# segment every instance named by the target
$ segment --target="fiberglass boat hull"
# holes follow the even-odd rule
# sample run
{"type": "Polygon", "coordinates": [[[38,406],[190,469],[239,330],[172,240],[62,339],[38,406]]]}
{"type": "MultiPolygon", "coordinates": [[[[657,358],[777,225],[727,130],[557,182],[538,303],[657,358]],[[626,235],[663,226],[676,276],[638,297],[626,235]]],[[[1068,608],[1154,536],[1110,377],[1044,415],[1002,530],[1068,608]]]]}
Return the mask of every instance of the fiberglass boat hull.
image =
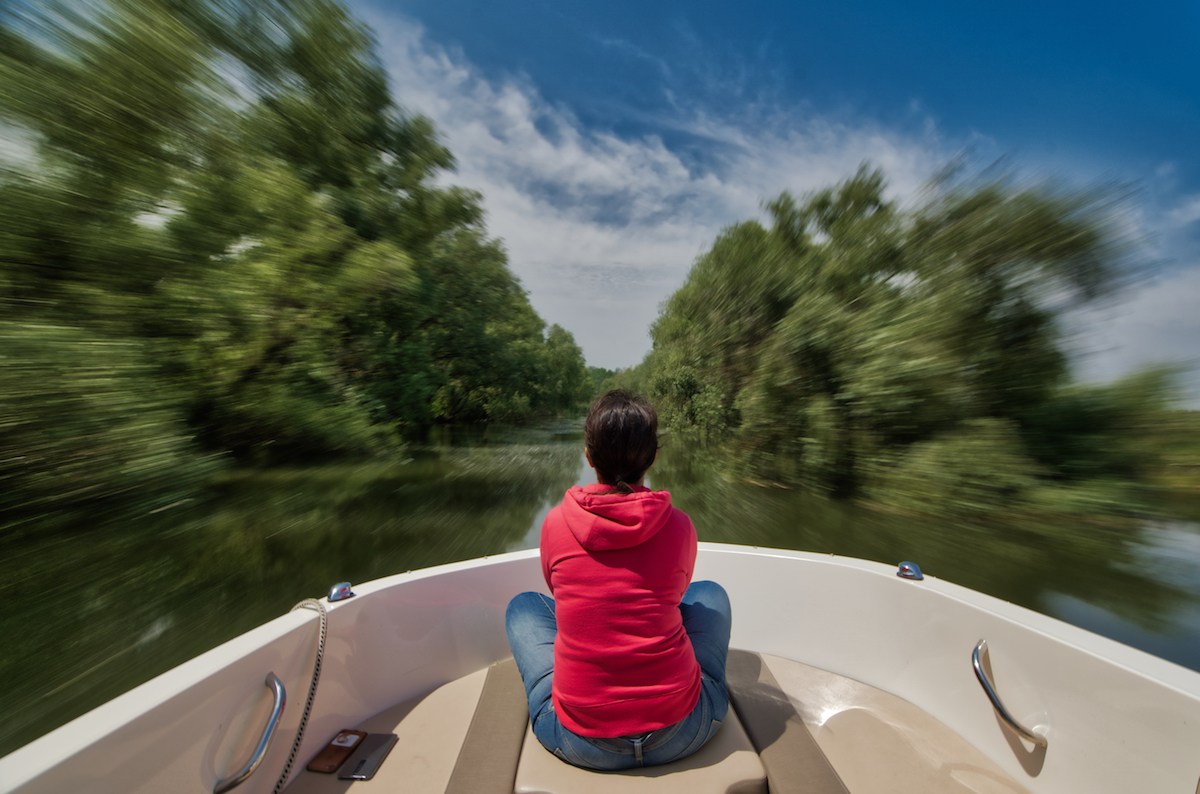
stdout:
{"type": "MultiPolygon", "coordinates": [[[[791,659],[862,682],[917,705],[996,763],[1012,780],[1035,792],[1200,791],[1200,674],[1050,618],[932,577],[916,582],[896,577],[894,567],[828,555],[702,543],[694,576],[723,583],[734,605],[733,646],[791,659]],[[1014,719],[1047,738],[1045,749],[1020,738],[1000,720],[975,678],[970,655],[979,639],[987,639],[995,686],[1014,719]]],[[[272,672],[285,684],[289,700],[272,743],[258,771],[237,789],[248,794],[272,791],[295,736],[312,672],[318,618],[311,610],[287,613],[160,676],[1,759],[0,792],[133,791],[209,792],[248,758],[273,705],[264,678],[272,672]]],[[[401,574],[355,586],[356,597],[329,605],[329,626],[321,682],[298,759],[308,759],[340,728],[359,723],[389,706],[414,698],[509,655],[503,628],[504,606],[520,590],[545,590],[536,549],[401,574]]]]}

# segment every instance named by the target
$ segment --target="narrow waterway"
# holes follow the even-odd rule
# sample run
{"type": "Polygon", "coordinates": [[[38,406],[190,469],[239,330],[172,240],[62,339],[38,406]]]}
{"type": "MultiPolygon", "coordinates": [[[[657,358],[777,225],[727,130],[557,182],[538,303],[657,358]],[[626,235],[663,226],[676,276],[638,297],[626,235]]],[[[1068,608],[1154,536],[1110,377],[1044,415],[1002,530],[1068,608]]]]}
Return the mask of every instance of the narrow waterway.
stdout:
{"type": "MultiPolygon", "coordinates": [[[[492,432],[414,451],[410,459],[398,463],[242,472],[221,479],[205,502],[150,516],[121,529],[83,530],[33,543],[0,545],[0,593],[4,604],[0,653],[0,754],[6,753],[144,681],[285,611],[305,597],[321,595],[336,581],[358,582],[431,565],[536,546],[542,517],[572,483],[591,481],[576,427],[492,432]]],[[[1033,608],[1200,671],[1200,525],[1168,515],[1153,521],[1020,527],[982,525],[955,519],[888,516],[793,491],[736,485],[702,454],[667,442],[649,484],[671,490],[677,504],[692,515],[702,540],[837,553],[889,563],[915,559],[927,573],[1033,608]]]]}

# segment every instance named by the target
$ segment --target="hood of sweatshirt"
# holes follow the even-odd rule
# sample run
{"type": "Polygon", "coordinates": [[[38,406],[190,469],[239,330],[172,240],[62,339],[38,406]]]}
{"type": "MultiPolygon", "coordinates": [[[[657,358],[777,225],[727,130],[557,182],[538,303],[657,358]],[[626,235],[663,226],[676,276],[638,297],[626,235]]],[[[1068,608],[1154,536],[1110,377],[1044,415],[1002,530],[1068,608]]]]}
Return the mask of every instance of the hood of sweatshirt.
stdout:
{"type": "Polygon", "coordinates": [[[630,494],[619,493],[604,485],[573,486],[567,492],[563,504],[564,517],[572,533],[583,547],[591,552],[629,548],[642,544],[652,537],[666,524],[671,508],[670,492],[655,491],[639,486],[630,494]]]}

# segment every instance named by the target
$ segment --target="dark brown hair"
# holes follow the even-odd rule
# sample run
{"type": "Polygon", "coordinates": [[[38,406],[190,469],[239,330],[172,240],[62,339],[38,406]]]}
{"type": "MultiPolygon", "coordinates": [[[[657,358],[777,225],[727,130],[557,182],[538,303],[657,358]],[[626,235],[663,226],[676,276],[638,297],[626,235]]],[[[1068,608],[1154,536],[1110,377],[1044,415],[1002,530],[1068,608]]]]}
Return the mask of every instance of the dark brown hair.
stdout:
{"type": "Polygon", "coordinates": [[[591,405],[584,427],[586,447],[600,483],[614,486],[623,493],[631,492],[631,484],[639,482],[655,459],[658,447],[657,426],[657,414],[653,406],[646,400],[622,390],[612,390],[601,396],[591,405]]]}

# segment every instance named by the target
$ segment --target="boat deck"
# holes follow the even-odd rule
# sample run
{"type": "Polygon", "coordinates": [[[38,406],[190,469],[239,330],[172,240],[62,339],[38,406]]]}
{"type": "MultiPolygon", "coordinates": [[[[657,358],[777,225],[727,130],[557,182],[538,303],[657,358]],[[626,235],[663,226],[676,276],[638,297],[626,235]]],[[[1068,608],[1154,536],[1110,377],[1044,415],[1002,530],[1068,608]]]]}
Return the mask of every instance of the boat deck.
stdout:
{"type": "Polygon", "coordinates": [[[528,728],[523,692],[510,659],[450,682],[423,697],[384,710],[355,727],[369,732],[397,734],[398,742],[375,777],[368,781],[342,781],[335,775],[301,771],[287,788],[287,794],[328,794],[332,792],[408,791],[483,794],[602,794],[609,792],[728,792],[732,794],[807,792],[892,792],[897,791],[1007,793],[1027,790],[971,745],[920,708],[887,692],[802,663],[768,655],[734,650],[730,654],[729,680],[734,709],[718,735],[695,756],[669,765],[615,773],[590,772],[572,767],[541,748],[528,728]]]}

